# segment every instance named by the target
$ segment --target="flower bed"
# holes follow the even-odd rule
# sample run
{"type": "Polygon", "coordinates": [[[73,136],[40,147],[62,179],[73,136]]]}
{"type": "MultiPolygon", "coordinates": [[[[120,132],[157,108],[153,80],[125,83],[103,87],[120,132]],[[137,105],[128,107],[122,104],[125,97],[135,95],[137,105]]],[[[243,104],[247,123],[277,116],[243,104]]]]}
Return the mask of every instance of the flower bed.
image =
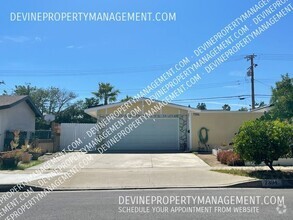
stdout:
{"type": "Polygon", "coordinates": [[[37,160],[31,161],[32,157],[32,156],[29,152],[21,150],[15,150],[11,151],[1,152],[0,157],[0,171],[1,169],[6,170],[16,170],[14,169],[22,170],[39,164],[43,162],[42,160],[37,160]]]}
{"type": "Polygon", "coordinates": [[[12,151],[5,152],[1,155],[2,163],[2,167],[7,168],[12,168],[10,169],[16,168],[21,156],[20,152],[16,150],[12,151]]]}

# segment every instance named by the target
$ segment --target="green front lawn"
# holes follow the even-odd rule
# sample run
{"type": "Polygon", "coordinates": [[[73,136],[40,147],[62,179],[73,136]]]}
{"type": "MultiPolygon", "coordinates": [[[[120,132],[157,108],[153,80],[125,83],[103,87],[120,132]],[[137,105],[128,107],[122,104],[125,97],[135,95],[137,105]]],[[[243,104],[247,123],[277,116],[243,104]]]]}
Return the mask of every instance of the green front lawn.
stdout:
{"type": "Polygon", "coordinates": [[[293,172],[292,170],[288,171],[281,171],[277,170],[277,171],[264,170],[254,171],[249,170],[231,169],[214,169],[216,170],[211,170],[213,171],[222,173],[235,175],[242,176],[250,177],[260,179],[293,179],[293,172]]]}

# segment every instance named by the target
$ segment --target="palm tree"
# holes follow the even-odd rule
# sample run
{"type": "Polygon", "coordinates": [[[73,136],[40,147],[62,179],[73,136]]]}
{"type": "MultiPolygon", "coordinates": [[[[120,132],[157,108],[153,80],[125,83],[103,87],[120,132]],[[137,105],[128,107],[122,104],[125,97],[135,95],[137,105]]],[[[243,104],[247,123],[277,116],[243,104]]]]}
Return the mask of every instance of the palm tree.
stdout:
{"type": "Polygon", "coordinates": [[[134,99],[130,96],[126,95],[126,97],[122,99],[121,98],[121,102],[124,102],[134,99]]]}
{"type": "Polygon", "coordinates": [[[197,109],[202,110],[207,110],[206,104],[204,103],[198,103],[197,108],[197,109]]]}
{"type": "Polygon", "coordinates": [[[120,92],[119,90],[114,90],[114,86],[113,86],[109,83],[99,83],[99,87],[97,92],[93,92],[92,94],[93,94],[102,101],[103,99],[104,105],[106,105],[110,102],[113,102],[117,100],[117,97],[120,92]]]}

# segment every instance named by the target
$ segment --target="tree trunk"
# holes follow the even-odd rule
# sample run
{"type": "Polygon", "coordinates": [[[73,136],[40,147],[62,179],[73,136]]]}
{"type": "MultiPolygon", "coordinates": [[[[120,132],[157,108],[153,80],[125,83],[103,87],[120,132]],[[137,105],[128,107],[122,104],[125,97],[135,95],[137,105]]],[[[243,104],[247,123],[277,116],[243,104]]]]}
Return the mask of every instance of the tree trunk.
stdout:
{"type": "Polygon", "coordinates": [[[267,166],[272,170],[270,171],[275,171],[273,167],[273,161],[264,161],[267,166]]]}
{"type": "Polygon", "coordinates": [[[104,105],[108,105],[108,98],[106,94],[104,97],[104,105]]]}

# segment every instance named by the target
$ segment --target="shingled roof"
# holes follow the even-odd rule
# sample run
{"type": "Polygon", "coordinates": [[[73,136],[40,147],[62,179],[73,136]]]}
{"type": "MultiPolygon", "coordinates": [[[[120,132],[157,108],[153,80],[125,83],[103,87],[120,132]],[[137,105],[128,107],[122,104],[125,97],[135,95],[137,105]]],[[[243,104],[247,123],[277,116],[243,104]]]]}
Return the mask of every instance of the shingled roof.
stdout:
{"type": "Polygon", "coordinates": [[[5,96],[0,96],[0,110],[10,108],[20,103],[25,101],[30,107],[34,113],[35,113],[36,117],[41,117],[42,115],[38,108],[35,105],[29,96],[25,95],[19,96],[13,96],[3,95],[5,96]]]}

